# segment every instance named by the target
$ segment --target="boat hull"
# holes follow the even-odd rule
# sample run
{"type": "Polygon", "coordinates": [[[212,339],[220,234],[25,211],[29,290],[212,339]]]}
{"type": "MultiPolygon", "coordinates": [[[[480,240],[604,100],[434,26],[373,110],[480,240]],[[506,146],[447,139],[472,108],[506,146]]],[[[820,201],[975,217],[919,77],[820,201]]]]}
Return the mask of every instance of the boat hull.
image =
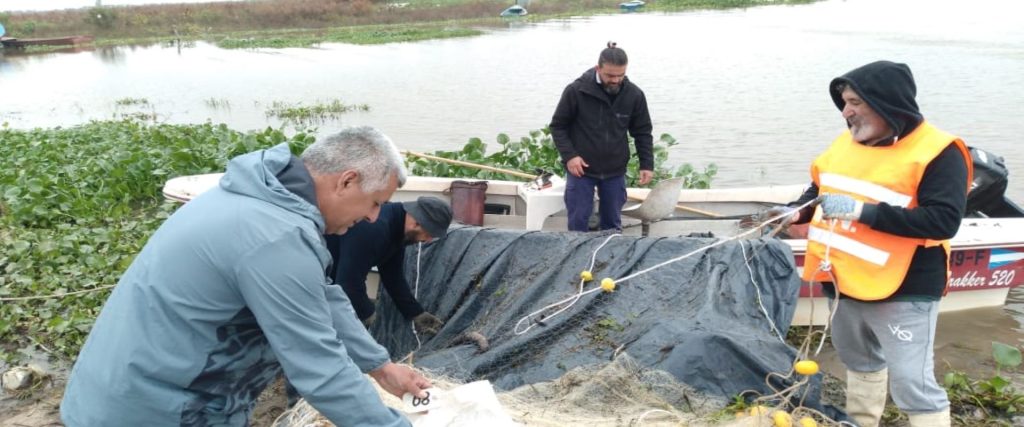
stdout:
{"type": "MultiPolygon", "coordinates": [[[[969,218],[964,220],[958,233],[952,240],[951,279],[947,295],[939,305],[942,312],[1004,305],[1009,289],[1024,284],[1024,218],[969,218]]],[[[770,207],[796,199],[804,188],[800,185],[750,188],[703,190],[681,190],[679,203],[700,211],[717,214],[719,218],[711,218],[693,211],[679,210],[672,219],[651,224],[649,228],[651,236],[710,235],[719,237],[736,235],[750,225],[754,215],[770,207]]],[[[523,183],[491,180],[488,184],[486,198],[488,204],[501,206],[506,214],[484,214],[484,227],[562,231],[567,229],[562,198],[559,188],[536,190],[523,183]]],[[[449,201],[451,184],[455,178],[410,177],[406,185],[392,196],[394,201],[409,201],[421,196],[433,196],[449,201]]],[[[813,287],[805,283],[800,295],[793,325],[823,324],[827,317],[828,307],[819,286],[813,287]]],[[[167,199],[185,202],[218,184],[221,173],[174,178],[166,183],[163,193],[167,199]]],[[[782,238],[792,249],[795,266],[802,269],[807,243],[804,238],[782,238]]],[[[624,216],[624,234],[640,234],[639,223],[624,216]]],[[[646,189],[628,189],[628,195],[643,199],[650,190],[646,189]]],[[[791,236],[801,236],[800,227],[794,227],[791,236]]],[[[375,298],[376,292],[371,286],[370,292],[375,298]]]]}
{"type": "Polygon", "coordinates": [[[28,39],[10,38],[4,38],[1,42],[4,47],[17,48],[21,48],[31,46],[71,46],[93,42],[93,36],[73,36],[50,38],[32,38],[28,39]]]}

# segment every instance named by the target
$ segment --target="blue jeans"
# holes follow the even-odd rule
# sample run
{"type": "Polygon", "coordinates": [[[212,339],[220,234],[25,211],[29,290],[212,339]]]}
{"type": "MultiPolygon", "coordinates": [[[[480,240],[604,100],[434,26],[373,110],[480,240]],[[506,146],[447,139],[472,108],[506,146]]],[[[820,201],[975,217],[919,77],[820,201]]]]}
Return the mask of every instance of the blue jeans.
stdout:
{"type": "Polygon", "coordinates": [[[568,230],[573,231],[589,231],[589,219],[593,211],[594,188],[597,188],[599,200],[600,230],[621,230],[621,210],[626,200],[626,192],[625,175],[599,179],[585,176],[579,178],[567,173],[567,179],[564,198],[568,216],[568,230]]]}

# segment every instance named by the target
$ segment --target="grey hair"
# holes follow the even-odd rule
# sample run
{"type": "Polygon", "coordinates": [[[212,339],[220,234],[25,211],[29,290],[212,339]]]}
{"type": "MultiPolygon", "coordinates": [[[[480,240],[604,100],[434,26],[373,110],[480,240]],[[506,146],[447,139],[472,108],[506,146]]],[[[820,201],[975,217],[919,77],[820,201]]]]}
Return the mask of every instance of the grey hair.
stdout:
{"type": "Polygon", "coordinates": [[[395,174],[398,180],[398,187],[402,187],[406,181],[407,173],[403,160],[397,148],[389,138],[377,129],[369,126],[347,128],[314,143],[305,149],[300,158],[313,176],[334,174],[353,169],[361,176],[360,187],[364,192],[375,192],[386,188],[390,175],[395,174]]]}

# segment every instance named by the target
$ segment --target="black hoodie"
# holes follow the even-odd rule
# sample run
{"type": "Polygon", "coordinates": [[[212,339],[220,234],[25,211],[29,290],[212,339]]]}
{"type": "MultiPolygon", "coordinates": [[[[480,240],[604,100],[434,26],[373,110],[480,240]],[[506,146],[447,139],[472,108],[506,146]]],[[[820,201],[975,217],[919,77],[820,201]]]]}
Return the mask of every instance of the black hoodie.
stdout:
{"type": "Polygon", "coordinates": [[[565,88],[554,113],[550,126],[552,137],[563,163],[579,155],[590,165],[584,169],[586,176],[601,179],[625,174],[629,158],[629,150],[626,132],[633,136],[641,170],[654,170],[652,124],[645,96],[641,89],[630,82],[628,78],[624,78],[619,93],[613,97],[609,96],[597,82],[596,68],[591,68],[565,88]]]}
{"type": "MultiPolygon", "coordinates": [[[[958,148],[950,143],[926,168],[918,188],[918,206],[911,209],[894,206],[885,203],[865,204],[859,221],[876,230],[905,237],[941,240],[952,238],[956,234],[965,211],[967,186],[967,165],[958,148]]],[[[840,112],[845,106],[839,87],[842,82],[850,86],[869,106],[885,120],[894,131],[894,138],[877,145],[883,146],[898,143],[899,139],[913,132],[924,120],[915,100],[916,86],[908,65],[885,61],[878,61],[860,67],[832,80],[828,91],[840,112]]],[[[917,247],[902,286],[887,300],[939,300],[946,286],[946,254],[941,246],[927,248],[917,247]]],[[[808,189],[793,205],[800,205],[818,196],[818,187],[812,183],[808,189]]],[[[801,222],[808,222],[813,212],[806,208],[801,214],[801,222]]]]}
{"type": "MultiPolygon", "coordinates": [[[[916,86],[911,71],[907,65],[885,61],[878,61],[860,67],[832,80],[829,89],[832,100],[841,112],[845,106],[840,88],[841,84],[847,84],[877,113],[881,116],[894,131],[894,136],[904,137],[913,131],[923,120],[916,101],[916,86]]],[[[892,145],[894,141],[889,141],[878,145],[892,145]]]]}

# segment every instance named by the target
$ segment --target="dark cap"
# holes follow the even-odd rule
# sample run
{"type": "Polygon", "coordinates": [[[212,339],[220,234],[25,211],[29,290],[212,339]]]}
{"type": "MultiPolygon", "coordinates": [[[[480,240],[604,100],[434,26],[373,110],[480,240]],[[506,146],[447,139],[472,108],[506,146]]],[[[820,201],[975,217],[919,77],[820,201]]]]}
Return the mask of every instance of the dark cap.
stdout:
{"type": "Polygon", "coordinates": [[[410,214],[422,227],[422,228],[434,238],[439,238],[445,236],[452,219],[452,211],[449,205],[443,200],[437,198],[424,196],[419,198],[414,202],[404,202],[403,206],[406,212],[410,214]]]}

